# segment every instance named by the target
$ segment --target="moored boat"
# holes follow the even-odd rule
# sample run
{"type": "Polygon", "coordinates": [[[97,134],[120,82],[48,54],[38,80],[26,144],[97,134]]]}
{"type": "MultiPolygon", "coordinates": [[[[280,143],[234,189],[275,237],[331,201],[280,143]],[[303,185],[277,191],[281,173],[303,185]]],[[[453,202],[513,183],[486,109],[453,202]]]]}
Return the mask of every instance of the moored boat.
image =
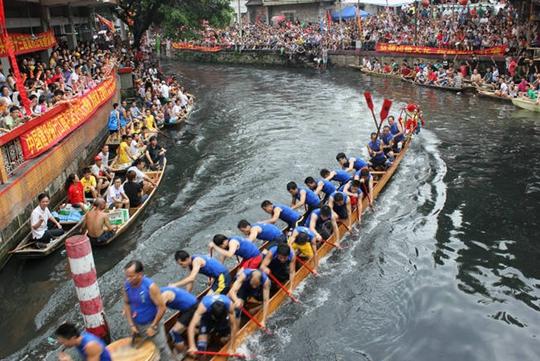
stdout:
{"type": "Polygon", "coordinates": [[[102,243],[94,244],[96,246],[105,246],[111,243],[127,230],[134,222],[143,210],[150,202],[158,188],[163,178],[167,163],[165,158],[163,166],[160,170],[144,172],[146,176],[152,179],[155,185],[148,195],[148,197],[142,204],[137,207],[129,208],[129,210],[123,209],[125,210],[119,209],[111,211],[110,217],[115,219],[111,222],[114,226],[117,222],[118,227],[113,237],[102,243]]]}
{"type": "Polygon", "coordinates": [[[512,101],[513,104],[519,107],[527,110],[536,112],[540,112],[540,104],[529,99],[525,98],[513,98],[512,101]]]}
{"type": "Polygon", "coordinates": [[[478,95],[481,97],[488,98],[502,102],[509,103],[513,102],[511,97],[502,96],[498,95],[493,92],[479,88],[477,88],[478,95]]]}
{"type": "Polygon", "coordinates": [[[457,88],[459,87],[444,86],[440,86],[433,84],[420,83],[413,80],[402,77],[401,78],[402,81],[411,83],[418,86],[432,88],[446,91],[450,91],[458,93],[461,92],[474,91],[477,89],[473,86],[464,86],[457,88]]]}

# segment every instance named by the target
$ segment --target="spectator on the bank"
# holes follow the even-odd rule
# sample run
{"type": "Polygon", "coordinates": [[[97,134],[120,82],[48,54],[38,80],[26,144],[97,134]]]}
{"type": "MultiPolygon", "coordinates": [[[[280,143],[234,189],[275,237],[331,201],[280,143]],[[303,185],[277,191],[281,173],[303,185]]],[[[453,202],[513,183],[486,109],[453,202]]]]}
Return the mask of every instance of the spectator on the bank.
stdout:
{"type": "Polygon", "coordinates": [[[42,193],[38,195],[38,205],[32,212],[30,221],[32,238],[38,248],[45,248],[50,241],[54,238],[61,236],[64,232],[61,225],[52,215],[48,207],[50,199],[47,193],[42,193]]]}

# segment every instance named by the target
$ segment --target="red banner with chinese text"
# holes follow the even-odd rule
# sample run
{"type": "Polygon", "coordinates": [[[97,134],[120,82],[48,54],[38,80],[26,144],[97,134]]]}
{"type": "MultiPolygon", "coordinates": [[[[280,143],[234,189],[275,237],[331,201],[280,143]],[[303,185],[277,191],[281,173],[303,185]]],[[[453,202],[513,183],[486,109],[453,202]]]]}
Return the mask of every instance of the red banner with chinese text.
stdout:
{"type": "Polygon", "coordinates": [[[116,91],[116,76],[111,76],[87,94],[77,98],[68,101],[58,106],[63,108],[62,110],[49,112],[31,121],[37,124],[20,136],[20,140],[24,158],[29,159],[34,158],[52,147],[63,139],[73,131],[84,123],[105,103],[110,100],[116,91]]]}
{"type": "MultiPolygon", "coordinates": [[[[52,30],[47,32],[32,35],[30,34],[9,34],[10,39],[16,55],[39,51],[44,50],[51,48],[56,45],[56,39],[52,30]]],[[[2,40],[0,40],[0,56],[7,56],[7,51],[6,46],[2,40]]]]}
{"type": "Polygon", "coordinates": [[[188,42],[174,42],[173,41],[172,46],[174,49],[183,50],[197,51],[204,52],[218,52],[222,50],[222,47],[218,46],[211,47],[203,46],[196,45],[188,42]]]}
{"type": "Polygon", "coordinates": [[[376,51],[380,52],[401,53],[418,54],[441,55],[474,55],[472,54],[481,55],[504,55],[506,52],[506,47],[505,45],[479,50],[474,50],[474,51],[454,49],[444,48],[438,48],[421,46],[405,45],[382,43],[376,43],[376,51]]]}

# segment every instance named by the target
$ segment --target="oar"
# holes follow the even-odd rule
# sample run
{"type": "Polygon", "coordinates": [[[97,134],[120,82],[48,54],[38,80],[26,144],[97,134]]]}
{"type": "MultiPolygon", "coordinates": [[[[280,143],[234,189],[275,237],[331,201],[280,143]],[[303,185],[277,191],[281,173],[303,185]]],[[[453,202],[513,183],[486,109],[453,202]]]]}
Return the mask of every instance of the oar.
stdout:
{"type": "Polygon", "coordinates": [[[303,266],[312,274],[317,277],[320,275],[314,270],[314,269],[307,265],[307,263],[303,261],[300,257],[297,257],[296,260],[303,266]]]}
{"type": "MultiPolygon", "coordinates": [[[[374,209],[370,201],[370,195],[367,190],[367,186],[363,183],[362,185],[361,183],[364,193],[365,191],[365,194],[368,199],[368,204],[371,210],[374,211],[374,209]]],[[[362,201],[361,199],[358,201],[362,201]]]]}
{"type": "Polygon", "coordinates": [[[392,103],[392,101],[388,99],[385,98],[381,109],[380,116],[381,121],[377,128],[377,133],[376,137],[377,139],[380,133],[380,129],[384,121],[388,116],[392,103]]]}
{"type": "Polygon", "coordinates": [[[368,107],[370,110],[373,117],[374,123],[375,123],[375,127],[378,127],[378,121],[377,123],[376,117],[374,113],[374,106],[371,93],[369,91],[365,91],[364,94],[365,99],[368,107]]]}
{"type": "Polygon", "coordinates": [[[193,354],[202,355],[214,356],[229,357],[234,357],[243,359],[247,359],[247,357],[245,354],[233,353],[218,352],[208,351],[194,351],[192,352],[193,354]]]}
{"type": "Polygon", "coordinates": [[[242,313],[248,317],[251,320],[268,335],[272,335],[272,333],[267,327],[263,326],[261,322],[259,321],[250,313],[243,307],[239,308],[241,309],[242,313]]]}
{"type": "Polygon", "coordinates": [[[290,297],[293,302],[297,303],[301,303],[297,298],[293,296],[291,292],[270,272],[269,271],[268,275],[271,279],[271,280],[277,284],[279,288],[280,288],[290,297]]]}
{"type": "Polygon", "coordinates": [[[329,244],[331,246],[337,248],[335,249],[340,249],[344,248],[342,247],[341,246],[331,242],[327,240],[324,240],[321,242],[329,244]]]}

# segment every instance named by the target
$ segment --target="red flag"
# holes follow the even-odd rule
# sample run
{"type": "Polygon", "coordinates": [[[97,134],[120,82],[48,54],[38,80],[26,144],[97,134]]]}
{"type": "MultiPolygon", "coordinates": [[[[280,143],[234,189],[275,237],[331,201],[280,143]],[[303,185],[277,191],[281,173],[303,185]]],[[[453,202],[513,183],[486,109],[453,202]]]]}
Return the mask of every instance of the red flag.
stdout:
{"type": "Polygon", "coordinates": [[[372,98],[371,93],[365,90],[364,95],[368,108],[372,110],[373,112],[374,106],[372,98]]]}
{"type": "Polygon", "coordinates": [[[330,10],[327,10],[327,19],[328,27],[330,27],[332,23],[332,16],[330,10]]]}
{"type": "Polygon", "coordinates": [[[386,119],[389,113],[392,103],[392,101],[388,99],[384,99],[380,114],[381,123],[386,119]]]}
{"type": "Polygon", "coordinates": [[[114,24],[113,22],[98,14],[96,14],[97,19],[99,22],[101,24],[107,27],[111,32],[115,32],[114,24]]]}

